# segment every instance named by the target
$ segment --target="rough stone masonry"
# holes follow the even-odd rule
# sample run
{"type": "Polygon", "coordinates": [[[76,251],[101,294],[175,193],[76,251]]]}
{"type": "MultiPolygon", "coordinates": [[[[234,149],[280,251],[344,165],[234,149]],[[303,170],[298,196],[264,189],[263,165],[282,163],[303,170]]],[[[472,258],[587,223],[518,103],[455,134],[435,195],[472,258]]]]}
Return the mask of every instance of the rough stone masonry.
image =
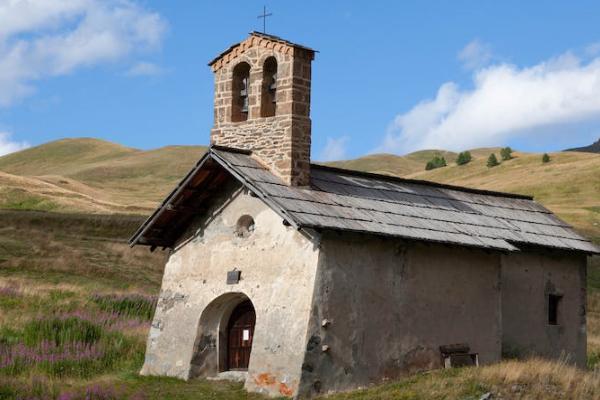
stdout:
{"type": "Polygon", "coordinates": [[[210,66],[215,74],[214,105],[214,126],[211,132],[211,143],[228,147],[252,150],[269,169],[289,184],[302,186],[309,185],[311,132],[310,110],[311,62],[314,57],[314,50],[296,46],[288,42],[254,34],[211,62],[210,66]],[[248,115],[245,121],[233,121],[234,82],[232,78],[234,70],[240,63],[246,63],[250,68],[248,94],[248,115]],[[271,57],[275,58],[277,65],[277,98],[275,115],[270,117],[261,117],[261,95],[263,91],[263,66],[266,60],[271,57]]]}

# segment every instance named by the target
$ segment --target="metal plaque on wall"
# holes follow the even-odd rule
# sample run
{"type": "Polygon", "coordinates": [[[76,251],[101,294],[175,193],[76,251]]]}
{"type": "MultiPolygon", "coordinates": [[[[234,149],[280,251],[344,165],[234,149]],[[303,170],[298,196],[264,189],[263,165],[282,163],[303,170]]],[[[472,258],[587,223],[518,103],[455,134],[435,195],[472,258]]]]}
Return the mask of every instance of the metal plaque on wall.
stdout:
{"type": "Polygon", "coordinates": [[[234,270],[232,271],[228,271],[227,274],[227,279],[226,284],[236,284],[238,283],[240,279],[241,271],[234,270]]]}

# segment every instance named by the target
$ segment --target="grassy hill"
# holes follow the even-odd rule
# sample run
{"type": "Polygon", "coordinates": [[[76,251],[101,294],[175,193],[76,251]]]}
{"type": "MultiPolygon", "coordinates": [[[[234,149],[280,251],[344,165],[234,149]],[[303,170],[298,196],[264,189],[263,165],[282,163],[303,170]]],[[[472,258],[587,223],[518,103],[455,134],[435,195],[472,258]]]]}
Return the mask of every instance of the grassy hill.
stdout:
{"type": "Polygon", "coordinates": [[[201,146],[171,146],[149,151],[142,151],[95,139],[84,138],[82,139],[66,139],[48,143],[0,158],[0,207],[14,209],[28,209],[72,212],[129,213],[148,214],[173,186],[203,154],[206,148],[201,146]]]}
{"type": "Polygon", "coordinates": [[[125,147],[111,142],[90,138],[81,138],[79,139],[64,139],[51,142],[15,153],[0,157],[0,170],[9,173],[20,175],[40,175],[45,174],[54,175],[69,175],[87,166],[100,164],[136,153],[140,150],[125,147]]]}
{"type": "Polygon", "coordinates": [[[373,154],[351,160],[329,162],[323,164],[348,169],[389,175],[404,176],[424,170],[425,164],[435,156],[443,156],[449,162],[457,157],[457,153],[440,150],[424,150],[415,152],[402,156],[387,154],[373,154]]]}
{"type": "Polygon", "coordinates": [[[351,160],[329,162],[324,164],[340,168],[391,175],[402,176],[416,172],[422,169],[421,163],[404,157],[390,154],[374,154],[351,160]]]}
{"type": "Polygon", "coordinates": [[[600,153],[600,139],[597,140],[597,141],[590,145],[577,148],[573,148],[564,151],[572,151],[585,152],[596,153],[600,153]]]}

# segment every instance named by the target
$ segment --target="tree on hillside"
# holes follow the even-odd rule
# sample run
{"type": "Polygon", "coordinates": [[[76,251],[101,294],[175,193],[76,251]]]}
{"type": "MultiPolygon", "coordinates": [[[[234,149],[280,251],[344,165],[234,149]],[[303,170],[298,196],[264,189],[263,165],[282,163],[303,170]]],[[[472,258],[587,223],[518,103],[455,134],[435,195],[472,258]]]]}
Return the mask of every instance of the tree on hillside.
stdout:
{"type": "Polygon", "coordinates": [[[465,152],[460,152],[457,157],[456,162],[457,165],[463,165],[469,163],[472,159],[472,157],[469,151],[463,151],[465,152]]]}
{"type": "Polygon", "coordinates": [[[433,159],[428,162],[427,163],[425,168],[426,170],[430,170],[442,167],[445,167],[447,164],[445,158],[442,156],[435,155],[433,159]]]}
{"type": "Polygon", "coordinates": [[[547,163],[551,160],[549,155],[546,153],[544,153],[542,157],[542,161],[543,163],[547,163]]]}
{"type": "Polygon", "coordinates": [[[491,153],[487,161],[487,167],[494,167],[498,165],[499,165],[499,163],[494,153],[491,153]]]}
{"type": "Polygon", "coordinates": [[[512,159],[512,152],[513,150],[509,147],[505,147],[500,150],[500,153],[502,160],[506,161],[512,159]]]}

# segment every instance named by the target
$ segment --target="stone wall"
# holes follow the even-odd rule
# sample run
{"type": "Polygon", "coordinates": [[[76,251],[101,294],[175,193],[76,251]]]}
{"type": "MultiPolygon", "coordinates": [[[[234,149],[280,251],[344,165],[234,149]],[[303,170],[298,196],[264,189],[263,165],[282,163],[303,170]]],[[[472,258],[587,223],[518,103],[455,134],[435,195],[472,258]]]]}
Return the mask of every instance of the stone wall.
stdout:
{"type": "Polygon", "coordinates": [[[252,300],[256,313],[256,322],[246,388],[250,390],[280,396],[291,396],[297,394],[306,344],[306,335],[318,257],[318,247],[293,228],[284,226],[281,219],[260,200],[240,190],[228,189],[222,198],[215,201],[215,207],[203,218],[195,222],[178,247],[170,256],[165,271],[158,305],[149,336],[142,374],[175,376],[184,379],[195,376],[216,376],[223,367],[223,348],[225,339],[222,335],[232,309],[246,298],[252,300]],[[245,237],[235,234],[237,221],[243,215],[249,215],[255,220],[255,229],[245,237]],[[238,284],[226,285],[226,274],[235,268],[241,271],[241,279],[238,284]]]}
{"type": "Polygon", "coordinates": [[[587,261],[585,256],[548,251],[544,253],[536,252],[524,252],[502,256],[503,352],[507,357],[524,357],[535,355],[552,358],[566,357],[570,361],[582,367],[586,366],[586,267],[587,261]],[[549,325],[548,320],[548,294],[562,294],[559,306],[558,325],[549,325]]]}
{"type": "Polygon", "coordinates": [[[413,372],[441,367],[440,345],[468,343],[472,352],[478,353],[480,363],[485,364],[499,360],[501,355],[501,325],[500,262],[499,255],[482,251],[439,245],[411,244],[399,245],[400,241],[345,234],[339,235],[331,234],[323,236],[309,331],[309,337],[300,393],[302,397],[342,390],[348,390],[413,372]]]}
{"type": "Polygon", "coordinates": [[[311,64],[315,52],[257,37],[251,36],[212,66],[215,76],[214,103],[214,126],[211,132],[211,143],[219,145],[250,150],[274,173],[291,185],[308,185],[310,170],[311,123],[310,116],[311,64]],[[248,96],[249,106],[247,121],[232,122],[233,106],[233,70],[241,61],[250,64],[250,80],[248,96]],[[263,85],[263,66],[268,57],[275,57],[278,66],[276,115],[271,117],[261,117],[261,93],[263,85]]]}

